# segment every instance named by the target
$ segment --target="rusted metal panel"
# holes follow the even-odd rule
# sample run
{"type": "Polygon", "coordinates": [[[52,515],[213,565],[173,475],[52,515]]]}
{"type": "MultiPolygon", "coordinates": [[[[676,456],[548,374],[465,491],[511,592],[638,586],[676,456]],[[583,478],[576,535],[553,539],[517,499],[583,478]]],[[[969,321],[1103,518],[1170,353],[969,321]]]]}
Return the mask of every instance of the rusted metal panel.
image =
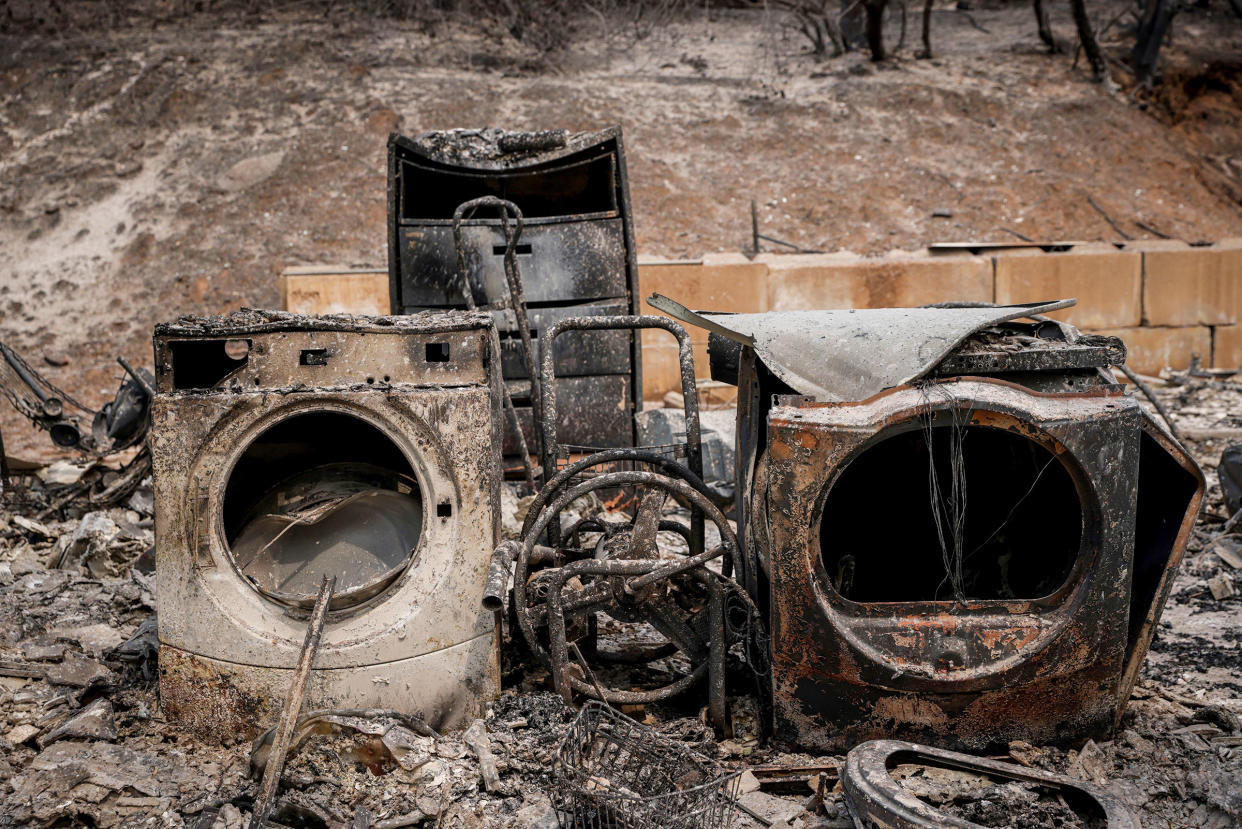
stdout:
{"type": "Polygon", "coordinates": [[[789,311],[735,314],[696,313],[658,293],[647,302],[674,317],[751,347],[771,372],[800,393],[822,401],[856,401],[923,376],[973,334],[986,327],[1013,319],[1050,312],[1074,305],[1074,299],[1006,306],[975,306],[789,311]]]}
{"type": "MultiPolygon", "coordinates": [[[[317,474],[332,482],[355,474],[360,484],[413,493],[409,508],[421,510],[419,540],[380,582],[334,596],[308,695],[312,707],[378,707],[430,716],[458,717],[476,714],[483,701],[498,690],[497,642],[494,617],[479,610],[490,551],[499,537],[500,379],[489,314],[448,313],[389,318],[314,318],[250,313],[160,326],[155,335],[160,390],[155,398],[151,439],[155,503],[162,691],[166,707],[196,730],[205,730],[203,697],[218,696],[213,716],[233,725],[283,697],[300,649],[309,603],[254,582],[233,554],[250,517],[270,493],[295,492],[317,474]],[[196,384],[176,389],[179,363],[205,352],[176,350],[175,343],[210,343],[212,352],[240,339],[249,343],[245,363],[206,387],[223,363],[213,361],[210,372],[180,372],[196,384]],[[326,364],[307,364],[302,355],[327,352],[326,364]]],[[[346,567],[344,549],[307,563],[346,567]]],[[[375,565],[394,563],[381,555],[375,565]]]]}
{"type": "MultiPolygon", "coordinates": [[[[558,405],[556,411],[557,435],[561,443],[577,447],[606,448],[629,446],[634,412],[626,395],[629,378],[625,375],[593,375],[583,376],[557,377],[558,405]]],[[[529,446],[533,446],[535,435],[532,409],[529,402],[529,386],[517,382],[509,386],[514,393],[516,413],[529,446]]],[[[507,430],[504,439],[505,454],[511,454],[517,449],[513,436],[507,430]]]]}
{"type": "Polygon", "coordinates": [[[156,392],[227,390],[236,393],[257,389],[324,388],[401,385],[468,385],[486,383],[486,315],[436,311],[409,317],[360,318],[347,315],[319,318],[312,329],[305,328],[307,317],[279,312],[254,311],[235,314],[231,325],[222,325],[217,318],[189,318],[160,326],[155,342],[156,392]]]}
{"type": "MultiPolygon", "coordinates": [[[[556,339],[553,348],[557,377],[600,375],[626,375],[627,384],[632,365],[630,349],[631,333],[623,330],[596,330],[592,331],[571,331],[556,339]]],[[[629,314],[628,302],[615,301],[530,309],[528,313],[530,323],[538,338],[563,319],[586,316],[621,316],[629,314]]],[[[527,378],[523,347],[511,311],[493,311],[501,338],[502,365],[505,378],[518,380],[527,378]]]]}

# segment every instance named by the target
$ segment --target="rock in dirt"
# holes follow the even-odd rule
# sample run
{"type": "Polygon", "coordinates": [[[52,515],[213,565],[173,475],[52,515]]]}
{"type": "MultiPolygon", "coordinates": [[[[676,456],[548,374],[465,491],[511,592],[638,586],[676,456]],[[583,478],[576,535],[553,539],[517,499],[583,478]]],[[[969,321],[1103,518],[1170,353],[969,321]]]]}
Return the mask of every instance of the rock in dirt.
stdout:
{"type": "Polygon", "coordinates": [[[15,726],[5,735],[5,739],[12,745],[18,745],[26,742],[38,736],[41,731],[39,727],[27,723],[15,726]]]}
{"type": "Polygon", "coordinates": [[[1208,581],[1208,587],[1214,599],[1218,601],[1222,601],[1235,596],[1237,592],[1232,580],[1226,574],[1218,572],[1215,576],[1208,581]]]}
{"type": "Polygon", "coordinates": [[[558,829],[559,821],[548,796],[542,793],[534,793],[529,795],[524,799],[523,804],[514,815],[513,825],[514,829],[558,829]]]}
{"type": "Polygon", "coordinates": [[[57,461],[38,471],[37,475],[44,484],[68,485],[78,483],[91,466],[73,464],[67,461],[57,461]]]}
{"type": "Polygon", "coordinates": [[[47,680],[53,684],[82,688],[86,688],[98,684],[110,685],[115,684],[117,676],[105,666],[96,661],[74,651],[68,651],[61,663],[49,665],[46,669],[47,680]]]}
{"type": "Polygon", "coordinates": [[[237,192],[258,184],[272,176],[280,166],[284,159],[284,153],[279,151],[250,157],[238,162],[225,172],[219,181],[219,188],[227,192],[237,192]]]}
{"type": "Polygon", "coordinates": [[[487,792],[494,792],[498,789],[500,780],[495,756],[491,750],[486,727],[482,720],[475,719],[462,735],[463,742],[473,751],[479,764],[480,775],[487,792]]]}
{"type": "Polygon", "coordinates": [[[1242,717],[1221,705],[1212,704],[1204,706],[1195,711],[1191,721],[1198,723],[1206,723],[1218,726],[1225,734],[1236,734],[1242,730],[1242,717]]]}
{"type": "Polygon", "coordinates": [[[39,747],[45,747],[63,739],[87,739],[113,741],[117,736],[112,703],[108,699],[100,698],[91,703],[62,724],[39,739],[39,747]]]}
{"type": "Polygon", "coordinates": [[[19,515],[14,515],[10,518],[13,524],[30,534],[49,540],[53,540],[57,537],[55,533],[45,525],[32,519],[19,515]]]}
{"type": "Polygon", "coordinates": [[[800,803],[789,800],[760,791],[752,791],[739,797],[738,802],[771,823],[791,822],[805,811],[800,803]]]}

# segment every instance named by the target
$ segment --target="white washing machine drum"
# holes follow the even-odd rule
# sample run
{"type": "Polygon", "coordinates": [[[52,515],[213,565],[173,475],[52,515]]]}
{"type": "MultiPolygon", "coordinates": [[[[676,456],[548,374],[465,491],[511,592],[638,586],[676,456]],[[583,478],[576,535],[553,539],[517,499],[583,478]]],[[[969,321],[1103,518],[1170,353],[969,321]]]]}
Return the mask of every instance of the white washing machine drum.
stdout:
{"type": "Polygon", "coordinates": [[[268,491],[243,518],[229,543],[236,565],[261,593],[276,601],[297,606],[312,607],[324,575],[337,577],[331,608],[338,609],[355,605],[379,594],[403,573],[414,557],[423,530],[423,505],[416,480],[406,475],[366,463],[334,463],[315,467],[283,480],[268,491]]]}

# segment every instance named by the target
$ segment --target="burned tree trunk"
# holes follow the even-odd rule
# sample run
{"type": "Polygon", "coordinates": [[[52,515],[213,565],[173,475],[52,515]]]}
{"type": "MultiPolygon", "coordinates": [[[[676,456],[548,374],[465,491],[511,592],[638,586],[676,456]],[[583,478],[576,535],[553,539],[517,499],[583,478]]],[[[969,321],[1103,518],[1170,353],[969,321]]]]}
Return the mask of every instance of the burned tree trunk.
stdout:
{"type": "Polygon", "coordinates": [[[1159,51],[1178,8],[1177,0],[1147,0],[1139,24],[1131,57],[1137,84],[1149,85],[1158,60],[1159,51]]]}
{"type": "Polygon", "coordinates": [[[1039,36],[1041,41],[1046,45],[1051,53],[1055,53],[1061,50],[1051,30],[1046,10],[1043,4],[1043,0],[1033,0],[1033,6],[1036,18],[1039,36]]]}
{"type": "Polygon", "coordinates": [[[930,37],[930,23],[933,0],[925,0],[923,11],[922,24],[922,35],[923,49],[916,57],[927,59],[931,59],[933,56],[930,37]]]}
{"type": "Polygon", "coordinates": [[[838,16],[840,34],[847,49],[860,47],[865,39],[865,17],[863,5],[866,0],[839,0],[840,12],[838,16]]]}
{"type": "Polygon", "coordinates": [[[887,56],[883,41],[883,16],[888,0],[864,0],[863,4],[866,16],[866,37],[872,60],[877,62],[885,60],[887,56]]]}
{"type": "Polygon", "coordinates": [[[1093,77],[1096,82],[1105,83],[1110,81],[1106,63],[1091,25],[1084,0],[1071,0],[1071,9],[1082,47],[1092,71],[1093,77]]]}

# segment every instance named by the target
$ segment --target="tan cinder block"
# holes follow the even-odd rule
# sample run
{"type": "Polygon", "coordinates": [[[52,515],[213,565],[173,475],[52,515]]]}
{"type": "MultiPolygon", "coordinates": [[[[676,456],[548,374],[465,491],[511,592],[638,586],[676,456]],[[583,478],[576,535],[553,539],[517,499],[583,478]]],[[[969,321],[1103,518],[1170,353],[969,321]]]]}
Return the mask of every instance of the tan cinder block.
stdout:
{"type": "MultiPolygon", "coordinates": [[[[642,370],[643,400],[648,401],[660,401],[668,391],[682,391],[679,356],[679,351],[672,339],[668,337],[667,341],[650,344],[644,341],[642,351],[642,370]]],[[[696,377],[706,378],[710,376],[706,343],[695,343],[693,348],[695,361],[696,377]]]]}
{"type": "Polygon", "coordinates": [[[1144,310],[1146,323],[1152,325],[1232,324],[1238,322],[1242,295],[1242,248],[1209,247],[1144,252],[1144,310]]]}
{"type": "Polygon", "coordinates": [[[284,310],[305,314],[323,314],[344,313],[378,315],[387,315],[390,309],[389,285],[387,272],[378,270],[356,271],[329,271],[317,269],[289,268],[281,276],[281,291],[284,310]]]}
{"type": "MultiPolygon", "coordinates": [[[[660,293],[694,310],[744,313],[761,311],[767,265],[752,262],[739,254],[706,255],[700,263],[646,264],[639,267],[640,289],[642,293],[641,314],[663,314],[647,304],[645,299],[655,293],[660,293]]],[[[662,345],[675,342],[667,332],[646,329],[641,335],[644,349],[651,345],[662,345]]],[[[687,332],[696,344],[707,344],[709,332],[697,326],[685,325],[687,332]]]]}
{"type": "Polygon", "coordinates": [[[1125,242],[1121,249],[1128,251],[1152,251],[1185,250],[1190,249],[1189,244],[1183,240],[1169,239],[1141,239],[1125,242]]]}
{"type": "Polygon", "coordinates": [[[1119,337],[1125,342],[1128,350],[1127,365],[1136,372],[1147,374],[1155,374],[1165,367],[1183,369],[1188,368],[1192,353],[1198,353],[1205,364],[1210,358],[1212,344],[1211,329],[1206,326],[1162,327],[1144,326],[1095,330],[1092,332],[1119,337]]]}
{"type": "Polygon", "coordinates": [[[1141,288],[1142,253],[1133,251],[1075,249],[1061,253],[1050,253],[1023,251],[999,254],[995,257],[996,303],[1012,304],[1069,298],[1078,299],[1077,306],[1050,315],[1070,322],[1081,328],[1134,327],[1142,323],[1141,288]]]}
{"type": "Polygon", "coordinates": [[[1220,368],[1237,368],[1242,367],[1242,325],[1230,325],[1214,327],[1212,367],[1220,368]]]}
{"type": "Polygon", "coordinates": [[[646,304],[646,298],[655,293],[660,293],[692,309],[728,312],[757,312],[762,310],[763,284],[767,269],[765,264],[748,260],[740,254],[706,255],[701,263],[651,264],[639,266],[639,280],[643,313],[659,313],[646,304]]]}
{"type": "Polygon", "coordinates": [[[768,265],[767,308],[773,310],[909,307],[947,301],[992,301],[993,288],[991,263],[983,257],[896,256],[880,259],[862,258],[849,254],[759,256],[768,265]]]}

